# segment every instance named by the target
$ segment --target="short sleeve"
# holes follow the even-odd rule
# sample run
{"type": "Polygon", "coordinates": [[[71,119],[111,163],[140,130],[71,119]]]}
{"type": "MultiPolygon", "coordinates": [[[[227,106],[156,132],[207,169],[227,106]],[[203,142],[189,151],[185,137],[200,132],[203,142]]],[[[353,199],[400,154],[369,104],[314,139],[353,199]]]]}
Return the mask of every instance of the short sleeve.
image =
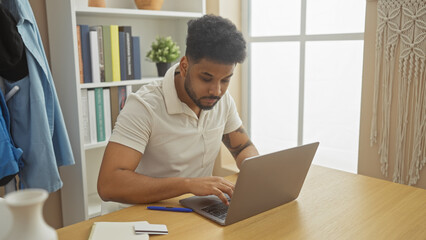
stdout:
{"type": "Polygon", "coordinates": [[[226,101],[227,101],[228,109],[227,119],[224,130],[224,134],[227,134],[236,130],[242,125],[242,121],[239,116],[235,103],[231,95],[230,95],[228,91],[224,96],[226,101]]]}
{"type": "Polygon", "coordinates": [[[115,142],[126,146],[136,150],[143,154],[144,152],[150,136],[152,128],[152,115],[150,109],[143,101],[143,99],[138,98],[135,94],[131,94],[128,98],[124,107],[117,118],[117,121],[110,139],[111,142],[115,142]]]}

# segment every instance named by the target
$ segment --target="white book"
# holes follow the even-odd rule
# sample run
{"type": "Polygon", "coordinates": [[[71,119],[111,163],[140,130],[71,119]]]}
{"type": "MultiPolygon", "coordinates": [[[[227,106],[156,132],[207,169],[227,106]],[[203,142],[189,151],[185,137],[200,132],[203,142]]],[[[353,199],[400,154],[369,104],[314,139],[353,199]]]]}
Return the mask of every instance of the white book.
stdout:
{"type": "Polygon", "coordinates": [[[88,92],[88,101],[89,115],[90,135],[90,143],[97,143],[97,132],[96,119],[96,115],[95,96],[94,89],[89,89],[88,92]]]}
{"type": "Polygon", "coordinates": [[[147,224],[147,222],[142,221],[140,222],[94,222],[92,228],[89,238],[89,240],[110,240],[108,239],[115,240],[119,239],[132,240],[149,240],[149,234],[136,234],[134,230],[135,224],[139,224],[143,223],[147,224]]]}
{"type": "Polygon", "coordinates": [[[99,54],[98,36],[98,32],[95,30],[96,31],[91,31],[89,32],[90,36],[90,52],[91,56],[92,76],[92,82],[95,83],[100,83],[101,81],[100,71],[99,54]]]}
{"type": "Polygon", "coordinates": [[[162,224],[150,224],[147,222],[139,222],[141,223],[136,223],[134,226],[135,233],[138,234],[144,234],[157,235],[161,235],[168,234],[168,230],[166,225],[162,224]]]}
{"type": "Polygon", "coordinates": [[[112,130],[111,117],[111,113],[110,94],[110,89],[108,88],[104,88],[103,91],[104,113],[105,129],[105,138],[108,142],[111,135],[112,130]]]}
{"type": "Polygon", "coordinates": [[[88,90],[86,89],[82,89],[81,91],[81,95],[82,113],[82,127],[83,131],[84,141],[85,144],[89,144],[91,142],[90,133],[89,113],[88,98],[88,90]]]}
{"type": "Polygon", "coordinates": [[[128,98],[133,91],[132,90],[132,85],[127,85],[126,88],[126,100],[128,98]]]}

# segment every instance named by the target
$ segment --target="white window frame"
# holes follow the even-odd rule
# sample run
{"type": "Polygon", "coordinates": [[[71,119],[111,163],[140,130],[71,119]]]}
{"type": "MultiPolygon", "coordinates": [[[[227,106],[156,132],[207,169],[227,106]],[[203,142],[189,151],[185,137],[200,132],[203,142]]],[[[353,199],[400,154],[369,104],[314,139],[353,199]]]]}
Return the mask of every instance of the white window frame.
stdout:
{"type": "Polygon", "coordinates": [[[305,50],[306,42],[311,41],[333,41],[356,40],[364,40],[364,33],[323,34],[306,35],[306,6],[307,0],[301,0],[301,8],[300,35],[280,36],[252,37],[249,31],[250,29],[250,23],[249,16],[251,15],[250,2],[252,0],[242,0],[242,31],[247,43],[247,59],[242,65],[242,81],[241,85],[242,89],[242,109],[241,113],[242,119],[248,132],[251,134],[251,125],[250,121],[251,117],[250,109],[251,105],[251,99],[250,95],[251,91],[251,82],[250,67],[251,61],[251,43],[260,42],[290,42],[295,41],[300,43],[299,83],[298,126],[297,146],[303,144],[303,133],[304,111],[305,73],[305,50]]]}

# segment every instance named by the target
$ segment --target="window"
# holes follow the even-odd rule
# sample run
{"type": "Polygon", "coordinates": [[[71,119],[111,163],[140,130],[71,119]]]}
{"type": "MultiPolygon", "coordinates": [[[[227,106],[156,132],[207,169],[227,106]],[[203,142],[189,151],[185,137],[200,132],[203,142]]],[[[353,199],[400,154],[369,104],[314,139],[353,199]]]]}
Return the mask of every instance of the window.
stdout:
{"type": "Polygon", "coordinates": [[[360,116],[363,49],[363,39],[365,12],[365,1],[350,0],[249,0],[243,3],[243,13],[247,13],[243,26],[248,44],[249,61],[245,65],[245,73],[248,79],[247,92],[247,113],[246,120],[253,141],[262,154],[310,142],[319,141],[320,145],[313,163],[350,172],[357,172],[358,144],[360,116]]]}

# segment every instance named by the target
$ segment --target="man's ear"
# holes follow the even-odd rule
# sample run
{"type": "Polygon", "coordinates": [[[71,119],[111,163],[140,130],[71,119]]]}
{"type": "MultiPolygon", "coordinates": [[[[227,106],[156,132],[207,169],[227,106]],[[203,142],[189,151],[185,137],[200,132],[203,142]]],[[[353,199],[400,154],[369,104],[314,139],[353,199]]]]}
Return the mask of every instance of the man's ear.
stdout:
{"type": "Polygon", "coordinates": [[[185,56],[183,56],[180,61],[180,65],[179,66],[180,70],[180,74],[184,79],[186,75],[189,67],[188,58],[185,56]]]}

